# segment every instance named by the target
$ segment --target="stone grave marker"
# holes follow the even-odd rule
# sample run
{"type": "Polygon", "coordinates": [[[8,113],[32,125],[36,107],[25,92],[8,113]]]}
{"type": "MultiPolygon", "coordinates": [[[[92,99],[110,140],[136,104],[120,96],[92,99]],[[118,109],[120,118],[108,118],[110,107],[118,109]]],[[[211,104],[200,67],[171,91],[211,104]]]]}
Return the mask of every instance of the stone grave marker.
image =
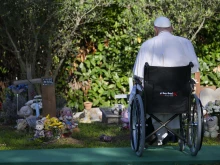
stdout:
{"type": "Polygon", "coordinates": [[[220,100],[220,88],[218,88],[215,90],[214,90],[210,88],[203,88],[200,92],[200,99],[203,106],[207,106],[205,105],[210,101],[214,102],[216,100],[220,100]]]}

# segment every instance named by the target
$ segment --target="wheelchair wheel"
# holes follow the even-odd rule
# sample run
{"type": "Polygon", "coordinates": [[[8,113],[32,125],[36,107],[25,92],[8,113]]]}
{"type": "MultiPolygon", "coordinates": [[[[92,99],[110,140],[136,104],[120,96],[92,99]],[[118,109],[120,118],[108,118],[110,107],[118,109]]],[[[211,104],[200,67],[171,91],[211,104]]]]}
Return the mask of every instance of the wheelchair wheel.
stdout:
{"type": "Polygon", "coordinates": [[[144,150],[145,142],[145,115],[143,103],[141,96],[138,94],[137,94],[134,99],[132,104],[130,116],[130,123],[131,141],[131,148],[135,151],[137,156],[142,156],[144,150]]]}
{"type": "Polygon", "coordinates": [[[202,106],[203,107],[200,99],[199,101],[201,109],[201,126],[202,124],[201,138],[200,148],[199,151],[201,149],[204,135],[204,119],[203,110],[202,106]]]}
{"type": "Polygon", "coordinates": [[[191,153],[192,156],[196,156],[201,147],[202,141],[202,120],[203,116],[202,115],[202,108],[200,102],[198,98],[195,94],[192,95],[191,110],[189,116],[189,120],[188,141],[189,139],[188,143],[191,153]]]}
{"type": "MultiPolygon", "coordinates": [[[[184,138],[185,140],[186,138],[186,123],[185,125],[186,121],[186,115],[184,114],[182,114],[179,116],[180,120],[180,136],[184,138]]],[[[180,151],[184,151],[185,147],[185,142],[183,140],[179,139],[178,142],[180,149],[180,151]]]]}

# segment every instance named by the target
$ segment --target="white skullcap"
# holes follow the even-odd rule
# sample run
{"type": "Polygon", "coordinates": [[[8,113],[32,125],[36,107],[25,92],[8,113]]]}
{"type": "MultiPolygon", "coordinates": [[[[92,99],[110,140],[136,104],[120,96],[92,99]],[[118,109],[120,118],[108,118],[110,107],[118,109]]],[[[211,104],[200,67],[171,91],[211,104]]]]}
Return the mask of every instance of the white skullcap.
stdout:
{"type": "Polygon", "coordinates": [[[158,17],[154,22],[154,26],[159,27],[160,27],[164,28],[172,26],[171,25],[171,23],[169,19],[165,17],[161,16],[162,17],[158,17]]]}

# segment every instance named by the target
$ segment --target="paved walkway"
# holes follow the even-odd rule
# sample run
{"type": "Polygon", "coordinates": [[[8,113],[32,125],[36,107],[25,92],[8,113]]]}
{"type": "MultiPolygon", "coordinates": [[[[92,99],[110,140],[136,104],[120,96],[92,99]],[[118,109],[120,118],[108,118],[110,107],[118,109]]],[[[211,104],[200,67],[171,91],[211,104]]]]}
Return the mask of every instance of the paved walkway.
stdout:
{"type": "Polygon", "coordinates": [[[31,150],[20,150],[4,151],[0,151],[0,164],[9,165],[9,164],[22,165],[24,164],[29,165],[66,165],[152,165],[156,164],[161,165],[172,165],[205,164],[211,164],[220,165],[220,146],[203,146],[198,155],[194,157],[190,155],[188,148],[186,148],[184,152],[180,152],[177,147],[166,146],[164,147],[149,147],[144,153],[142,157],[137,157],[133,151],[129,148],[82,148],[60,149],[53,149],[31,150]]]}

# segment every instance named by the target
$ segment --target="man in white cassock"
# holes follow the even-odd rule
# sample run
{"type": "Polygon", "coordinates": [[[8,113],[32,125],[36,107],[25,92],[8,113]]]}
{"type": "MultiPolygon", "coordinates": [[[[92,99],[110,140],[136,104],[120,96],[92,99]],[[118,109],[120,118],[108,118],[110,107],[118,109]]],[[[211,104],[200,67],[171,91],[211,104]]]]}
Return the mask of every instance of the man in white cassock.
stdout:
{"type": "MultiPolygon", "coordinates": [[[[169,67],[182,66],[187,66],[191,61],[194,65],[191,71],[195,73],[199,71],[199,63],[192,44],[188,39],[182,37],[176,36],[172,34],[172,28],[171,23],[169,19],[165,17],[158,17],[154,22],[155,37],[152,38],[146,41],[142,44],[137,56],[134,66],[133,71],[133,75],[143,80],[144,76],[144,66],[147,61],[150,66],[164,66],[169,67]]],[[[158,145],[162,145],[162,141],[168,134],[166,129],[162,128],[161,130],[157,132],[158,145]]],[[[179,118],[176,118],[167,125],[172,129],[179,129],[179,118]]],[[[173,115],[161,114],[155,114],[160,120],[165,121],[169,119],[173,115]]],[[[161,126],[161,124],[152,119],[152,123],[155,129],[161,126]]],[[[133,88],[129,100],[129,104],[131,104],[134,94],[135,88],[133,88]]]]}

